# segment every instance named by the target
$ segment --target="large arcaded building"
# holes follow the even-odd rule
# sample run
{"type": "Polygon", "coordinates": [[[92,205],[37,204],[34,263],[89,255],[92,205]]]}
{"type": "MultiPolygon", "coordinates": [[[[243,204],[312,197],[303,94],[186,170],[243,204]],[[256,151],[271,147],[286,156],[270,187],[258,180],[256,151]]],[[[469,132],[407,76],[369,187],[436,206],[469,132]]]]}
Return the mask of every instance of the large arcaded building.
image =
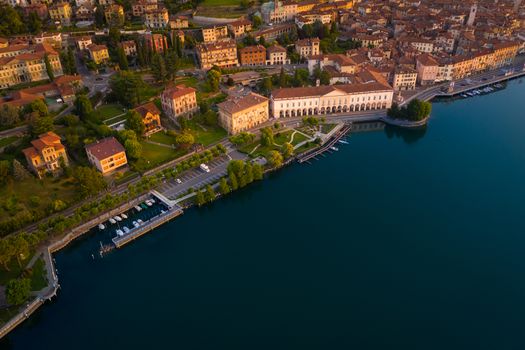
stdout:
{"type": "Polygon", "coordinates": [[[5,48],[0,49],[0,89],[23,83],[31,82],[49,79],[45,61],[46,55],[53,73],[55,77],[63,74],[62,68],[58,52],[53,49],[49,44],[44,43],[32,46],[26,44],[9,46],[5,48]]]}

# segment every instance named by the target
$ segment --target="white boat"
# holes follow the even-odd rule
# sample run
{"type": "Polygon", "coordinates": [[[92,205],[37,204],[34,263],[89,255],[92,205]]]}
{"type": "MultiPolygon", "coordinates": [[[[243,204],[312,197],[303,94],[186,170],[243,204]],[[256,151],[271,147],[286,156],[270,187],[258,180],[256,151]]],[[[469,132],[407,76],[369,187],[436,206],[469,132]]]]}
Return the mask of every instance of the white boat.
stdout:
{"type": "Polygon", "coordinates": [[[130,232],[130,229],[128,227],[124,226],[123,229],[126,234],[130,232]]]}
{"type": "Polygon", "coordinates": [[[123,236],[124,234],[124,232],[122,230],[118,229],[117,228],[116,233],[118,236],[123,236]]]}
{"type": "Polygon", "coordinates": [[[150,199],[150,202],[155,203],[156,203],[155,199],[151,198],[153,199],[150,199]]]}
{"type": "Polygon", "coordinates": [[[342,144],[349,144],[347,141],[343,140],[339,140],[338,142],[342,144]]]}
{"type": "Polygon", "coordinates": [[[126,214],[122,213],[121,216],[123,219],[128,219],[128,216],[126,214]]]}
{"type": "Polygon", "coordinates": [[[98,225],[98,227],[100,230],[104,230],[105,229],[105,225],[103,225],[102,223],[98,225]]]}
{"type": "Polygon", "coordinates": [[[140,226],[138,222],[137,221],[133,221],[133,223],[132,223],[135,228],[139,227],[140,226]]]}
{"type": "Polygon", "coordinates": [[[116,222],[116,220],[112,218],[110,218],[109,221],[111,224],[115,224],[116,222]]]}
{"type": "Polygon", "coordinates": [[[147,200],[146,202],[145,200],[146,205],[151,207],[153,204],[151,201],[147,200]]]}
{"type": "Polygon", "coordinates": [[[141,225],[144,223],[141,219],[138,219],[137,222],[140,226],[141,225]]]}
{"type": "Polygon", "coordinates": [[[333,146],[329,148],[333,150],[335,151],[337,151],[340,150],[336,147],[333,146]]]}
{"type": "Polygon", "coordinates": [[[166,211],[165,210],[161,210],[161,214],[164,214],[166,211]]]}
{"type": "Polygon", "coordinates": [[[119,222],[123,220],[122,219],[120,216],[116,215],[114,218],[115,220],[119,222]]]}
{"type": "Polygon", "coordinates": [[[139,212],[143,209],[139,206],[135,206],[135,208],[134,206],[135,210],[137,210],[139,212]]]}

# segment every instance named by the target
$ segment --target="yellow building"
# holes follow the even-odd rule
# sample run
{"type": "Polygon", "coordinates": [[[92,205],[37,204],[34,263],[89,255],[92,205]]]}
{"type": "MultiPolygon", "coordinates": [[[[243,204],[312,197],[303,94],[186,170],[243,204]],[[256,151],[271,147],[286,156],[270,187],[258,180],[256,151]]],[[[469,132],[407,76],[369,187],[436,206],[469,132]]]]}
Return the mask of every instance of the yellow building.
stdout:
{"type": "Polygon", "coordinates": [[[142,118],[145,128],[145,134],[151,134],[158,131],[162,129],[160,117],[160,112],[156,106],[153,102],[150,102],[137,107],[134,110],[140,114],[142,118]]]}
{"type": "Polygon", "coordinates": [[[144,16],[144,23],[147,27],[155,29],[164,28],[168,27],[169,21],[169,16],[167,8],[158,8],[160,9],[149,10],[145,11],[144,16]]]}
{"type": "Polygon", "coordinates": [[[72,9],[69,3],[65,2],[63,3],[59,3],[49,6],[48,10],[49,12],[49,16],[52,20],[57,21],[64,25],[70,25],[71,23],[72,13],[73,15],[72,9]]]}
{"type": "Polygon", "coordinates": [[[55,77],[63,74],[62,68],[58,53],[52,47],[47,44],[33,45],[35,46],[23,45],[14,45],[0,50],[0,89],[5,88],[22,83],[31,82],[49,79],[45,61],[47,57],[51,68],[55,77]]]}
{"type": "Polygon", "coordinates": [[[90,57],[96,64],[100,64],[109,60],[109,56],[108,49],[105,45],[100,45],[92,44],[87,47],[90,57]]]}
{"type": "Polygon", "coordinates": [[[112,4],[107,7],[104,12],[106,23],[112,25],[120,25],[124,24],[124,10],[123,6],[115,4],[112,4]]]}
{"type": "Polygon", "coordinates": [[[234,134],[251,129],[269,120],[269,99],[255,93],[251,93],[240,98],[234,98],[218,104],[219,118],[220,125],[230,134],[234,134]]]}
{"type": "Polygon", "coordinates": [[[174,87],[168,88],[161,93],[161,102],[164,113],[173,120],[180,116],[188,116],[192,115],[198,111],[198,107],[196,97],[196,90],[181,84],[174,87]]]}
{"type": "Polygon", "coordinates": [[[295,49],[298,54],[303,58],[307,58],[311,56],[319,55],[320,51],[320,40],[317,38],[310,38],[306,39],[298,40],[295,44],[295,49]]]}
{"type": "Polygon", "coordinates": [[[113,137],[109,137],[88,145],[85,147],[88,158],[91,164],[97,168],[103,175],[109,174],[127,165],[127,159],[124,147],[113,137]]]}
{"type": "Polygon", "coordinates": [[[215,26],[204,28],[201,29],[202,34],[204,43],[213,43],[219,40],[223,39],[228,38],[228,29],[226,25],[223,25],[219,26],[215,26]]]}
{"type": "Polygon", "coordinates": [[[23,151],[29,167],[40,179],[45,173],[57,173],[61,168],[61,158],[65,165],[69,164],[65,148],[62,144],[59,136],[52,132],[47,132],[47,133],[40,135],[38,139],[31,141],[32,146],[23,150],[23,151]]]}
{"type": "Polygon", "coordinates": [[[205,44],[198,44],[196,48],[198,59],[202,69],[209,69],[216,65],[221,68],[226,67],[234,67],[239,65],[237,54],[237,47],[236,42],[232,40],[205,44]]]}

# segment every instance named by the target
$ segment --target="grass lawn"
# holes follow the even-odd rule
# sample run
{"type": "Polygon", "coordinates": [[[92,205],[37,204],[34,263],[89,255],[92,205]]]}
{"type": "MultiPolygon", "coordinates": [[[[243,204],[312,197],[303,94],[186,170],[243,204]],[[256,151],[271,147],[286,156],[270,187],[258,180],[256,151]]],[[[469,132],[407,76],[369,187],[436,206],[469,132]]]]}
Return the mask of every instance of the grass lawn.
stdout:
{"type": "Polygon", "coordinates": [[[327,134],[336,127],[337,124],[322,124],[321,127],[321,131],[323,134],[327,134]]]}
{"type": "Polygon", "coordinates": [[[193,119],[188,122],[191,132],[195,138],[195,142],[207,146],[224,138],[227,136],[227,132],[223,129],[218,126],[207,126],[209,125],[202,126],[194,121],[193,119]]]}
{"type": "Polygon", "coordinates": [[[69,180],[62,178],[45,178],[41,180],[32,177],[22,181],[9,181],[0,188],[0,221],[14,215],[20,211],[25,209],[30,210],[39,209],[44,210],[49,207],[52,201],[58,199],[62,200],[67,204],[71,204],[75,200],[76,192],[76,188],[69,180]],[[5,207],[5,203],[9,198],[14,198],[15,205],[9,211],[5,207]]]}
{"type": "Polygon", "coordinates": [[[35,291],[39,291],[47,286],[48,282],[46,276],[45,264],[42,258],[39,258],[35,263],[32,268],[31,283],[31,290],[35,291]]]}
{"type": "Polygon", "coordinates": [[[168,145],[172,145],[176,143],[175,141],[175,137],[168,135],[165,132],[161,131],[154,134],[149,137],[149,140],[159,143],[168,145]]]}
{"type": "Polygon", "coordinates": [[[195,77],[179,77],[181,78],[177,78],[175,82],[178,86],[178,84],[183,84],[188,87],[198,88],[197,87],[199,80],[195,77]]]}
{"type": "Polygon", "coordinates": [[[0,310],[0,324],[2,324],[2,325],[6,323],[19,312],[20,306],[13,306],[8,308],[0,310]]]}
{"type": "Polygon", "coordinates": [[[142,150],[142,158],[147,162],[146,169],[150,169],[161,164],[184,155],[186,151],[178,149],[174,149],[153,144],[141,140],[142,150]]]}
{"type": "Polygon", "coordinates": [[[108,105],[103,105],[97,108],[96,111],[100,113],[106,123],[109,119],[113,118],[121,114],[125,113],[124,109],[121,105],[117,104],[106,104],[108,105]]]}
{"type": "Polygon", "coordinates": [[[300,143],[309,139],[301,133],[298,132],[294,135],[293,142],[290,143],[294,146],[295,146],[300,143]]]}
{"type": "Polygon", "coordinates": [[[207,0],[197,8],[197,14],[195,15],[202,16],[220,18],[236,18],[241,17],[246,15],[247,10],[241,9],[239,5],[241,1],[221,0],[207,0]],[[227,3],[226,5],[220,3],[227,3]]]}
{"type": "Polygon", "coordinates": [[[240,0],[205,0],[205,1],[201,3],[201,6],[240,6],[240,0]]]}
{"type": "Polygon", "coordinates": [[[6,285],[9,280],[20,277],[25,267],[32,257],[32,254],[25,259],[21,261],[21,268],[17,261],[14,257],[7,265],[10,271],[5,270],[3,266],[0,269],[0,285],[6,285]]]}
{"type": "Polygon", "coordinates": [[[16,136],[8,136],[10,137],[1,138],[0,141],[0,147],[4,147],[14,142],[20,138],[16,136]]]}

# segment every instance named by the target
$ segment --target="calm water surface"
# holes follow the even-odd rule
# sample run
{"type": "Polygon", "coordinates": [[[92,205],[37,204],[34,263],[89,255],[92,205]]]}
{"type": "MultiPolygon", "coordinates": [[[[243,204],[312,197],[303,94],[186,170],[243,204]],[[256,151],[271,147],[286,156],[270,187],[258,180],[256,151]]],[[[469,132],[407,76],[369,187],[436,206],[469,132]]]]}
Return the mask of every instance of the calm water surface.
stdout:
{"type": "Polygon", "coordinates": [[[354,134],[340,151],[310,165],[295,165],[206,208],[192,211],[100,261],[90,259],[98,244],[97,236],[80,240],[56,256],[62,288],[58,297],[5,339],[1,345],[7,349],[277,349],[525,349],[525,88],[519,80],[498,93],[450,103],[434,103],[433,118],[425,132],[388,131],[354,134]]]}

